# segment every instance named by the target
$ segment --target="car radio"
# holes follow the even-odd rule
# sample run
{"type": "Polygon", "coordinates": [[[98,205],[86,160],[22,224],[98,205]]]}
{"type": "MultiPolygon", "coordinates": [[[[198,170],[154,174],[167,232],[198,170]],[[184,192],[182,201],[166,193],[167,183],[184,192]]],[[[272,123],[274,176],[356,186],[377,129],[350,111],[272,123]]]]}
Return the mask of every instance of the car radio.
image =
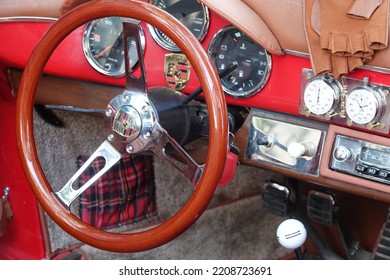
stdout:
{"type": "Polygon", "coordinates": [[[332,152],[332,157],[330,163],[330,169],[376,181],[389,185],[390,185],[390,147],[342,135],[336,135],[332,152]]]}

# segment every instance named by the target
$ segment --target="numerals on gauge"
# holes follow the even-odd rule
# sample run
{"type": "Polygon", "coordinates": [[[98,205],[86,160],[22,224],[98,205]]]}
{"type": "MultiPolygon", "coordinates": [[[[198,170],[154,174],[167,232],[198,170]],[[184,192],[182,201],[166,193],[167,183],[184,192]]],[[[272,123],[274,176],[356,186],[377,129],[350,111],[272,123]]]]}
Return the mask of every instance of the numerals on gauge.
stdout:
{"type": "Polygon", "coordinates": [[[237,64],[237,68],[226,76],[220,79],[225,92],[230,95],[236,97],[247,97],[258,92],[266,83],[268,78],[271,67],[271,59],[265,49],[256,43],[235,27],[231,26],[219,31],[212,40],[209,47],[209,53],[215,65],[219,72],[224,71],[227,67],[233,63],[237,64]]]}
{"type": "Polygon", "coordinates": [[[329,79],[326,77],[315,77],[309,81],[305,88],[304,93],[304,103],[307,109],[312,113],[316,115],[332,114],[334,112],[338,105],[341,94],[341,87],[336,80],[329,79]]]}
{"type": "Polygon", "coordinates": [[[383,95],[379,90],[366,86],[361,86],[353,89],[347,94],[346,101],[346,112],[351,121],[357,124],[364,125],[369,123],[373,124],[379,120],[383,113],[384,109],[385,99],[383,95]]]}
{"type": "MultiPolygon", "coordinates": [[[[124,54],[124,50],[123,27],[122,23],[123,19],[119,17],[107,17],[92,21],[87,24],[84,32],[83,43],[84,52],[87,59],[90,64],[94,69],[103,74],[114,77],[118,77],[123,76],[125,71],[124,54]]],[[[133,68],[138,64],[138,56],[135,43],[135,39],[128,40],[128,46],[130,67],[133,68]]],[[[141,32],[140,36],[141,38],[142,48],[144,48],[145,40],[143,33],[141,32]]]]}

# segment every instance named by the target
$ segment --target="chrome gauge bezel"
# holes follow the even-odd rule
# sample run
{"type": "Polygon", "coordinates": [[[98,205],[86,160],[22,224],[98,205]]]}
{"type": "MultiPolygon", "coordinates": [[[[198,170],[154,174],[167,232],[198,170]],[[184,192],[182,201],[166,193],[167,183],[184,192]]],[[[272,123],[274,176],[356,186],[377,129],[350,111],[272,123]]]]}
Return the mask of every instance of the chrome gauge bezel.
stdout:
{"type": "Polygon", "coordinates": [[[312,78],[308,81],[305,87],[303,94],[303,98],[304,104],[308,111],[313,114],[318,116],[322,116],[327,114],[330,115],[334,113],[337,109],[339,105],[341,97],[342,92],[342,88],[341,84],[330,75],[323,75],[312,78]],[[309,93],[310,88],[316,85],[318,83],[317,101],[319,106],[324,106],[319,108],[318,108],[317,104],[311,105],[309,101],[309,93]],[[331,100],[327,100],[323,100],[321,95],[321,87],[327,87],[331,94],[331,100]],[[332,104],[326,104],[327,101],[332,104]]]}
{"type": "MultiPolygon", "coordinates": [[[[167,50],[173,52],[181,52],[180,48],[166,35],[153,26],[149,24],[147,24],[151,36],[158,45],[167,50]]],[[[203,21],[204,19],[203,27],[200,33],[196,38],[197,38],[199,42],[202,42],[208,33],[210,21],[209,8],[203,4],[198,2],[198,4],[202,6],[204,16],[203,21]]],[[[159,0],[150,0],[150,3],[157,6],[156,3],[159,0]]],[[[181,1],[183,0],[178,0],[181,1]]]]}
{"type": "Polygon", "coordinates": [[[359,125],[365,125],[372,124],[372,125],[376,123],[380,120],[384,113],[386,109],[386,99],[384,94],[379,88],[375,88],[367,85],[362,85],[364,86],[359,86],[352,89],[347,93],[345,103],[346,113],[350,121],[359,125]],[[361,110],[363,106],[365,107],[372,106],[371,109],[375,111],[370,119],[360,120],[352,110],[351,105],[351,100],[352,96],[358,94],[359,91],[367,95],[367,97],[373,97],[373,103],[365,104],[358,104],[361,110]]]}
{"type": "MultiPolygon", "coordinates": [[[[125,73],[125,67],[119,71],[115,71],[105,70],[99,63],[95,58],[91,50],[90,39],[89,37],[94,26],[98,21],[105,18],[100,18],[89,22],[85,25],[83,35],[83,51],[86,58],[91,67],[98,72],[104,75],[116,78],[124,77],[125,73]]],[[[139,35],[141,42],[141,49],[145,49],[146,40],[144,32],[141,26],[139,35]]],[[[120,18],[122,22],[126,21],[128,22],[139,23],[139,21],[133,19],[125,18],[120,18]]],[[[135,62],[131,66],[132,71],[137,67],[138,63],[138,57],[135,62]]],[[[106,18],[111,18],[110,16],[106,18]]]]}
{"type": "MultiPolygon", "coordinates": [[[[251,89],[246,91],[240,92],[235,91],[228,88],[224,85],[223,78],[221,80],[222,86],[225,93],[235,98],[246,98],[254,95],[258,93],[266,84],[270,76],[271,71],[272,67],[272,61],[271,56],[263,46],[257,44],[262,50],[265,54],[265,62],[266,64],[264,70],[264,74],[263,78],[257,85],[252,87],[251,89]]],[[[208,53],[212,60],[214,64],[217,68],[215,58],[213,55],[213,47],[214,49],[218,39],[222,36],[227,32],[231,30],[238,30],[236,31],[245,34],[234,26],[226,26],[217,32],[210,41],[208,49],[208,53]]],[[[216,69],[219,70],[221,69],[216,69]]]]}

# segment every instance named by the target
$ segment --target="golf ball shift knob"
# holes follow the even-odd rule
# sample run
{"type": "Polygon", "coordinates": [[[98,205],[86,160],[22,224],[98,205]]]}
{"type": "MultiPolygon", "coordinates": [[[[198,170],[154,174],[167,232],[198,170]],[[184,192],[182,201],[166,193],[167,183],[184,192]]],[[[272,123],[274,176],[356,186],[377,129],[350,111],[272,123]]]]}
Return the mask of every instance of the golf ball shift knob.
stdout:
{"type": "Polygon", "coordinates": [[[305,241],[307,236],[307,232],[303,224],[299,221],[295,219],[289,219],[284,221],[279,225],[279,226],[277,230],[277,238],[280,245],[287,249],[296,249],[303,245],[305,241]]]}

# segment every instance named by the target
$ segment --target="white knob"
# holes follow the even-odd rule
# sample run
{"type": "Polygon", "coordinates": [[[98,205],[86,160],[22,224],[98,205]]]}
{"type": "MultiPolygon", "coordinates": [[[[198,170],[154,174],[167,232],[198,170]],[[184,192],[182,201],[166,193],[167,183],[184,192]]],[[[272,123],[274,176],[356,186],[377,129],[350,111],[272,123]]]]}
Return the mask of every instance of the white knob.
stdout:
{"type": "Polygon", "coordinates": [[[302,246],[305,241],[307,236],[307,232],[303,224],[299,221],[295,219],[290,219],[283,221],[279,226],[277,230],[277,237],[278,241],[281,245],[282,246],[287,249],[294,249],[294,250],[302,246]]]}
{"type": "Polygon", "coordinates": [[[310,143],[300,143],[294,142],[290,144],[287,149],[288,154],[292,157],[297,158],[304,156],[313,156],[315,153],[315,149],[316,151],[314,144],[310,143]]]}

